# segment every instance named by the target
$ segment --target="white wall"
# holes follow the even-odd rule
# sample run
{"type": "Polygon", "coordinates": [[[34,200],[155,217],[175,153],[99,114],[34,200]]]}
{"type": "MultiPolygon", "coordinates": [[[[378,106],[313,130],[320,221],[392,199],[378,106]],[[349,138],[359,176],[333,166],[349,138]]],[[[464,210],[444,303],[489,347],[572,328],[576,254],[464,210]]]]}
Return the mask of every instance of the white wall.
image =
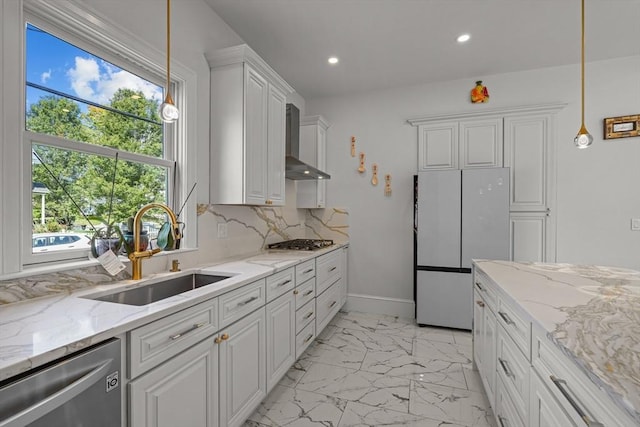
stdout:
{"type": "Polygon", "coordinates": [[[328,171],[333,177],[328,183],[327,202],[328,206],[346,206],[350,213],[350,293],[412,300],[412,177],[417,167],[417,129],[406,123],[407,118],[434,114],[463,112],[517,106],[561,102],[569,105],[557,115],[557,260],[562,262],[591,263],[640,268],[640,232],[630,232],[630,217],[640,217],[640,137],[603,141],[602,119],[608,117],[640,113],[640,56],[607,61],[588,63],[586,69],[586,125],[595,138],[594,146],[585,151],[573,148],[573,139],[580,126],[579,65],[480,77],[491,93],[489,104],[473,105],[467,99],[475,81],[452,81],[351,96],[306,100],[307,114],[323,114],[331,123],[328,135],[328,171]],[[374,188],[370,183],[370,166],[374,161],[379,164],[381,174],[392,173],[393,196],[385,198],[381,184],[374,188]],[[357,159],[349,156],[349,142],[352,135],[357,137],[357,150],[366,152],[368,172],[364,176],[357,173],[357,159]]]}

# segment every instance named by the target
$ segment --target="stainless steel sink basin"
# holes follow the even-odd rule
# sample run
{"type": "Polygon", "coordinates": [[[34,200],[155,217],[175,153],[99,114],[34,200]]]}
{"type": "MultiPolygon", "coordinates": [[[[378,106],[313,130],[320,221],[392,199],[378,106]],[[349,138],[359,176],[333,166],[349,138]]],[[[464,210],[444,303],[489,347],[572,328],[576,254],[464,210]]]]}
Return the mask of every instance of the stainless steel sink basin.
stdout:
{"type": "Polygon", "coordinates": [[[115,293],[97,297],[86,296],[82,298],[130,305],[141,306],[162,300],[182,293],[191,290],[212,284],[226,279],[232,276],[211,275],[203,274],[192,274],[170,279],[115,293]]]}

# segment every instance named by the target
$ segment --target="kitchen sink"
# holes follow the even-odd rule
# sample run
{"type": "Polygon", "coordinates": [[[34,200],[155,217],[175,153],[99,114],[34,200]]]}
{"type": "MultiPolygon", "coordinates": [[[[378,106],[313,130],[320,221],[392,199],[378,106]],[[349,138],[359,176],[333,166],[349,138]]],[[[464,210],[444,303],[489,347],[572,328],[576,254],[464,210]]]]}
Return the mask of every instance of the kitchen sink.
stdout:
{"type": "Polygon", "coordinates": [[[162,300],[182,293],[191,290],[219,282],[232,276],[201,274],[191,274],[183,276],[172,278],[142,286],[98,297],[86,296],[82,298],[130,305],[141,306],[162,300]]]}

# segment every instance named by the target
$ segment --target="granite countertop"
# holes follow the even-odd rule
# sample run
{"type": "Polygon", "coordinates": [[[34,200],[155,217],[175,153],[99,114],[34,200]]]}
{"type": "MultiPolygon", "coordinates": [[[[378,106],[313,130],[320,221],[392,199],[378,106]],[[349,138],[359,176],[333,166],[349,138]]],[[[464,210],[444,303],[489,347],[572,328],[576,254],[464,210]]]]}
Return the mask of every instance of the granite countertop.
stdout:
{"type": "Polygon", "coordinates": [[[526,311],[533,321],[547,333],[548,338],[582,370],[590,380],[606,392],[621,409],[640,423],[640,271],[612,267],[563,264],[523,263],[503,261],[475,261],[476,265],[509,297],[526,311]]]}
{"type": "Polygon", "coordinates": [[[0,381],[84,348],[121,334],[148,323],[235,289],[249,283],[305,261],[340,248],[348,244],[337,244],[327,248],[314,251],[268,251],[242,259],[218,263],[174,273],[162,273],[149,276],[140,281],[127,280],[106,285],[100,285],[74,292],[32,299],[0,307],[0,381]],[[190,291],[144,306],[134,306],[86,299],[82,296],[97,296],[154,282],[195,272],[230,275],[229,279],[190,291]]]}

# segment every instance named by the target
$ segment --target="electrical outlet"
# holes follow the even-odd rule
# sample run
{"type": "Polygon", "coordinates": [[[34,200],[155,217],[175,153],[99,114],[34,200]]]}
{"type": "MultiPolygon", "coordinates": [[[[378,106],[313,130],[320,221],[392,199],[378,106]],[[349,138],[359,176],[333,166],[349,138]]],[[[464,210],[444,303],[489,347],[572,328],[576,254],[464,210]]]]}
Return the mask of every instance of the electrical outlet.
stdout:
{"type": "Polygon", "coordinates": [[[631,221],[631,230],[634,231],[640,231],[640,218],[632,218],[631,221]]]}
{"type": "Polygon", "coordinates": [[[220,239],[227,239],[228,237],[228,228],[227,223],[218,223],[217,226],[217,237],[220,239]]]}

